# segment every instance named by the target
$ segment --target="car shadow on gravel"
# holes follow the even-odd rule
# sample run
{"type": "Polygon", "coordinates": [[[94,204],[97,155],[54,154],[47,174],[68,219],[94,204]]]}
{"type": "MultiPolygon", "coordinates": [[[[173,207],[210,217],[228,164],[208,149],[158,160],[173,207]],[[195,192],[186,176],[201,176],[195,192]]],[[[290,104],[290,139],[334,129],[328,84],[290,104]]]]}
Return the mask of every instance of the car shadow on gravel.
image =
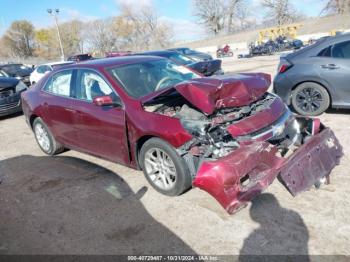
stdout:
{"type": "Polygon", "coordinates": [[[0,254],[131,254],[135,255],[156,254],[196,254],[193,250],[176,235],[149,214],[140,200],[147,191],[147,187],[142,187],[135,193],[122,178],[113,172],[105,168],[84,160],[68,156],[50,157],[41,157],[25,155],[0,161],[0,193],[0,254]]]}
{"type": "Polygon", "coordinates": [[[256,197],[252,202],[250,209],[250,216],[255,222],[259,223],[259,227],[252,232],[244,241],[242,248],[240,251],[239,261],[267,261],[271,262],[290,261],[298,261],[305,262],[310,261],[308,249],[308,245],[309,235],[308,230],[301,216],[294,211],[281,207],[278,201],[272,194],[265,193],[256,197]]]}

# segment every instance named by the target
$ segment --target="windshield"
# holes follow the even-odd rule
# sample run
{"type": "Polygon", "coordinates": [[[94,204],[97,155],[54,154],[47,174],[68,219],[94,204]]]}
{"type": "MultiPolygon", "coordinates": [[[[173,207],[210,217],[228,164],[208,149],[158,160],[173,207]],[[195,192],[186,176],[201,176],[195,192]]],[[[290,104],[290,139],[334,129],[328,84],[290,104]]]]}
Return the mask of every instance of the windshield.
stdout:
{"type": "Polygon", "coordinates": [[[1,70],[0,71],[0,77],[9,77],[8,74],[1,70]]]}
{"type": "Polygon", "coordinates": [[[163,59],[159,60],[152,60],[119,66],[109,69],[110,74],[119,82],[129,95],[135,98],[139,98],[145,96],[154,92],[174,85],[180,82],[200,77],[201,76],[182,66],[178,65],[167,59],[163,59]]]}
{"type": "Polygon", "coordinates": [[[179,54],[174,52],[173,54],[172,52],[172,54],[168,56],[168,58],[174,60],[176,63],[184,65],[188,65],[196,62],[192,59],[184,55],[179,54]]]}

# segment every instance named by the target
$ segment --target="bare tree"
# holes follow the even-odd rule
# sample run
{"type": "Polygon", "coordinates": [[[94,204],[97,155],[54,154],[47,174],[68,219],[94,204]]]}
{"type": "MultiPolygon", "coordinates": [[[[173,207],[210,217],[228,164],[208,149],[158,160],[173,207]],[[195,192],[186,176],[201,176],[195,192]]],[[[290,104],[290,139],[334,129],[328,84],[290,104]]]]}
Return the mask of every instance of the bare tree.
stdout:
{"type": "Polygon", "coordinates": [[[114,34],[113,29],[113,19],[109,18],[110,19],[97,20],[90,22],[88,26],[89,29],[87,35],[90,44],[92,49],[100,55],[104,55],[105,53],[113,50],[114,49],[117,42],[117,36],[114,34]]]}
{"type": "Polygon", "coordinates": [[[238,4],[242,4],[244,2],[241,0],[229,0],[225,3],[223,3],[225,6],[226,11],[227,29],[228,32],[233,32],[234,30],[234,23],[235,17],[237,14],[237,10],[238,4]]]}
{"type": "Polygon", "coordinates": [[[333,13],[340,14],[349,13],[350,11],[350,0],[328,0],[325,7],[324,8],[321,12],[321,14],[324,13],[333,13]]]}
{"type": "Polygon", "coordinates": [[[223,4],[223,0],[193,0],[193,4],[194,14],[210,33],[212,33],[216,35],[220,33],[225,27],[225,19],[227,12],[223,4]]]}
{"type": "Polygon", "coordinates": [[[152,6],[140,6],[138,9],[124,3],[121,7],[121,13],[120,17],[128,27],[127,26],[128,32],[127,45],[134,50],[146,50],[154,48],[159,48],[168,45],[172,37],[172,31],[170,25],[164,22],[159,20],[159,16],[152,6]]]}
{"type": "MultiPolygon", "coordinates": [[[[247,10],[247,0],[193,0],[192,2],[194,15],[199,18],[199,22],[204,25],[208,32],[216,35],[224,31],[229,33],[234,32],[239,30],[237,26],[239,18],[237,17],[242,13],[237,12],[243,10],[243,6],[247,10]]],[[[240,19],[242,19],[241,15],[240,19]]],[[[247,12],[244,13],[247,14],[247,12]]]]}
{"type": "Polygon", "coordinates": [[[271,22],[279,26],[285,24],[291,23],[294,22],[300,18],[300,14],[298,14],[294,7],[290,2],[289,0],[262,0],[262,6],[266,8],[267,10],[266,21],[264,22],[271,22]]]}

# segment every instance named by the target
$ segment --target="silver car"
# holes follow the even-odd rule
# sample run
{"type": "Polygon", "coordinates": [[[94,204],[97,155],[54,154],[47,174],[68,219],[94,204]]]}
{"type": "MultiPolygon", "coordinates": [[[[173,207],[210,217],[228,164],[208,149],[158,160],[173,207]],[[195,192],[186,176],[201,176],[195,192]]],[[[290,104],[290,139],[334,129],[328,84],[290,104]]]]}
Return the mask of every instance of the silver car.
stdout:
{"type": "Polygon", "coordinates": [[[322,38],[314,44],[297,51],[281,57],[277,75],[275,76],[273,91],[280,96],[286,104],[291,105],[298,114],[305,115],[315,116],[322,113],[330,107],[335,108],[350,108],[350,34],[337,35],[339,36],[322,38]]]}

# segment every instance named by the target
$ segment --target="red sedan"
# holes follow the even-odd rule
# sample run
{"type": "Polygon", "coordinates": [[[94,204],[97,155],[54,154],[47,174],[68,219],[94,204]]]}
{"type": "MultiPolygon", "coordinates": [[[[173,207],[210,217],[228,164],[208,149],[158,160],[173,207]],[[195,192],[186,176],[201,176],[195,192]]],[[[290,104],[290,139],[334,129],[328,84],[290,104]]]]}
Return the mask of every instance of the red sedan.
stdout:
{"type": "Polygon", "coordinates": [[[23,111],[41,149],[47,154],[52,155],[60,153],[65,149],[71,149],[97,156],[133,168],[142,169],[148,181],[157,191],[170,196],[178,195],[195,186],[209,192],[230,213],[237,211],[269,185],[278,176],[283,183],[293,195],[327,179],[334,166],[338,164],[342,153],[342,148],[331,130],[325,127],[316,119],[303,118],[292,114],[277,95],[266,92],[271,82],[270,75],[249,73],[204,78],[185,67],[175,64],[169,60],[158,57],[144,56],[128,56],[124,57],[95,60],[67,66],[52,72],[39,81],[35,86],[22,94],[23,111]]]}

